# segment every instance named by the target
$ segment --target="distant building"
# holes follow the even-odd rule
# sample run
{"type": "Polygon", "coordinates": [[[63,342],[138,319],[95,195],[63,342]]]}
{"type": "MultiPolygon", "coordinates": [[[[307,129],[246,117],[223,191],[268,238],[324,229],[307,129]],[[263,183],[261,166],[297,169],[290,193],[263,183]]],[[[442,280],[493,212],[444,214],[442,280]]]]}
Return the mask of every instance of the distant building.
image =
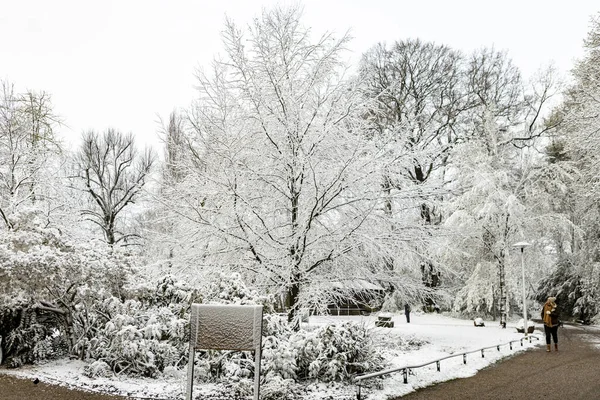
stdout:
{"type": "Polygon", "coordinates": [[[339,296],[334,296],[337,300],[326,306],[330,315],[367,315],[372,312],[379,311],[381,308],[385,294],[385,289],[379,285],[360,279],[336,281],[324,285],[334,292],[339,292],[339,296]],[[346,294],[348,293],[352,294],[349,298],[346,294]]]}

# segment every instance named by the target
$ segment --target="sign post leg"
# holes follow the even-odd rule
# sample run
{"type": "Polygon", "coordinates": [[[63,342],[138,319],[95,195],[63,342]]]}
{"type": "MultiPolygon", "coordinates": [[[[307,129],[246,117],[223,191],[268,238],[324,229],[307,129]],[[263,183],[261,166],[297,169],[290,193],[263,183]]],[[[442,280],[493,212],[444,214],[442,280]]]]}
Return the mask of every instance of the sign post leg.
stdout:
{"type": "Polygon", "coordinates": [[[260,386],[260,368],[261,352],[259,347],[255,352],[255,365],[254,374],[255,372],[254,381],[254,400],[259,400],[260,386]]]}
{"type": "Polygon", "coordinates": [[[187,381],[186,396],[186,400],[192,400],[193,398],[192,393],[193,383],[194,361],[195,355],[195,351],[194,346],[190,343],[189,353],[188,368],[187,381]]]}
{"type": "Polygon", "coordinates": [[[262,306],[255,309],[254,322],[254,340],[256,348],[255,351],[255,371],[254,394],[254,400],[259,400],[260,386],[261,359],[262,339],[262,332],[263,310],[262,306]]]}

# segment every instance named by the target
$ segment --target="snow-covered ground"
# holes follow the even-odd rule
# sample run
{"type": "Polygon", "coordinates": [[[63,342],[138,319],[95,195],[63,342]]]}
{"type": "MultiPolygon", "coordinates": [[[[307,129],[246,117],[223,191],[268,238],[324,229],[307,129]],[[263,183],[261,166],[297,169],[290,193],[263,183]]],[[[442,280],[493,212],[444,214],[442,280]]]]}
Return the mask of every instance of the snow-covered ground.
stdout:
{"type": "MultiPolygon", "coordinates": [[[[454,354],[460,355],[441,362],[441,371],[437,372],[435,363],[425,367],[412,370],[408,377],[408,384],[404,384],[401,372],[391,374],[382,379],[367,380],[362,390],[363,397],[372,400],[381,400],[406,394],[418,388],[451,379],[472,376],[479,370],[503,358],[542,344],[541,340],[525,341],[523,346],[515,342],[512,350],[504,343],[524,337],[516,331],[516,320],[508,324],[506,329],[501,329],[497,322],[485,321],[485,327],[475,327],[473,321],[452,318],[438,314],[427,314],[412,312],[410,324],[406,323],[404,315],[393,315],[394,328],[374,328],[376,339],[390,362],[389,368],[417,365],[454,354]],[[502,345],[499,352],[496,348],[485,350],[483,359],[480,352],[467,355],[467,365],[463,364],[463,353],[484,347],[502,345]]],[[[138,379],[122,376],[111,378],[88,378],[82,375],[84,362],[62,360],[13,370],[4,370],[0,372],[29,377],[37,377],[44,381],[101,392],[147,398],[182,399],[185,391],[185,370],[159,380],[151,379],[138,379]]],[[[349,385],[311,384],[306,398],[315,399],[333,398],[338,399],[355,399],[357,387],[349,385]]],[[[376,315],[365,317],[356,316],[312,317],[302,327],[307,329],[329,323],[339,323],[351,320],[373,326],[376,319],[376,315]]],[[[217,390],[215,386],[194,384],[194,394],[200,398],[207,398],[217,390]]]]}

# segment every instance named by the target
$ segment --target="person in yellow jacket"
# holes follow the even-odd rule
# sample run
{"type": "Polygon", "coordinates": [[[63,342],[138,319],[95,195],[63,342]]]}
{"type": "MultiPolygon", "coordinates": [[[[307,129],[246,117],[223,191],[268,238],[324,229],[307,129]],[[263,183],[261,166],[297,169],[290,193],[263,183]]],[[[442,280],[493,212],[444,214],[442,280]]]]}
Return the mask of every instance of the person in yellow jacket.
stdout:
{"type": "Polygon", "coordinates": [[[547,348],[547,352],[551,352],[551,336],[553,340],[555,345],[555,350],[558,351],[558,336],[559,318],[557,306],[555,297],[549,297],[544,305],[541,313],[541,317],[544,323],[544,328],[546,339],[547,348]]]}

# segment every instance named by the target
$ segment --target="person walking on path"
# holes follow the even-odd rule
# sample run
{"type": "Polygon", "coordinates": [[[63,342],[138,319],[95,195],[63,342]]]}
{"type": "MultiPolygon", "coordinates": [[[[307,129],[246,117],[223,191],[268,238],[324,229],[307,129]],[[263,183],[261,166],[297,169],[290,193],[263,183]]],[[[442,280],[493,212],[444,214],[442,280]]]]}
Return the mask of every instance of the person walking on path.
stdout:
{"type": "Polygon", "coordinates": [[[411,308],[409,304],[407,302],[404,307],[405,314],[407,323],[410,323],[410,316],[411,308]]]}
{"type": "Polygon", "coordinates": [[[555,297],[548,297],[547,301],[546,301],[541,312],[541,317],[544,323],[544,328],[546,339],[547,348],[547,352],[551,352],[551,337],[554,342],[555,346],[555,351],[558,351],[558,330],[559,324],[558,311],[555,297]]]}

